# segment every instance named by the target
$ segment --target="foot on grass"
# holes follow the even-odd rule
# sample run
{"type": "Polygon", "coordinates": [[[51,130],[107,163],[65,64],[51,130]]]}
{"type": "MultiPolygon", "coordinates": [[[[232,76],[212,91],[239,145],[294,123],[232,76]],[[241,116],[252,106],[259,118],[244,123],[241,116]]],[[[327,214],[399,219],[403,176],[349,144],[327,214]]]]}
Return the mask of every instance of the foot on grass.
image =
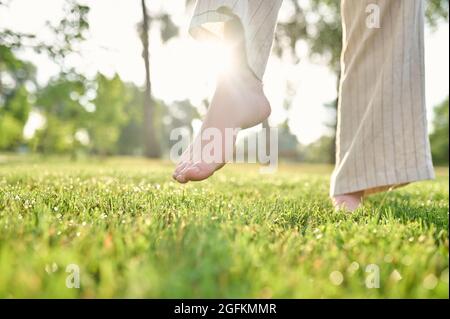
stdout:
{"type": "Polygon", "coordinates": [[[332,200],[333,205],[336,210],[345,210],[349,212],[353,212],[354,211],[361,206],[364,192],[360,190],[360,192],[351,193],[347,194],[339,195],[333,197],[332,200]]]}
{"type": "Polygon", "coordinates": [[[249,128],[257,125],[264,121],[270,114],[270,105],[264,93],[261,81],[257,79],[249,69],[245,67],[239,70],[221,77],[218,82],[214,96],[203,123],[199,134],[181,157],[181,158],[172,176],[179,182],[184,183],[191,181],[200,181],[208,178],[225,165],[227,159],[232,159],[236,138],[236,134],[231,134],[232,141],[225,140],[230,137],[230,132],[237,132],[236,130],[249,128]],[[205,153],[209,154],[214,160],[205,160],[205,153]],[[221,133],[208,138],[208,132],[221,133]],[[232,147],[226,147],[231,143],[232,147]]]}

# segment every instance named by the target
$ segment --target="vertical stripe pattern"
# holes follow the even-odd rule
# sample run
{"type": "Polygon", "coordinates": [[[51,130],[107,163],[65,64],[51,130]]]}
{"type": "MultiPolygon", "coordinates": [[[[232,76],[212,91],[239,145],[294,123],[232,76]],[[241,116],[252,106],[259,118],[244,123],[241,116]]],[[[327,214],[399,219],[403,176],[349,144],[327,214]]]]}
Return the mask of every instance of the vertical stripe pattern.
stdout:
{"type": "Polygon", "coordinates": [[[338,111],[338,121],[336,166],[332,176],[330,192],[332,196],[364,190],[368,194],[416,181],[434,178],[427,128],[424,89],[424,43],[423,39],[424,13],[423,0],[342,0],[343,48],[341,62],[341,78],[338,111]],[[379,28],[369,24],[370,15],[378,13],[369,9],[375,4],[379,10],[379,28]]]}

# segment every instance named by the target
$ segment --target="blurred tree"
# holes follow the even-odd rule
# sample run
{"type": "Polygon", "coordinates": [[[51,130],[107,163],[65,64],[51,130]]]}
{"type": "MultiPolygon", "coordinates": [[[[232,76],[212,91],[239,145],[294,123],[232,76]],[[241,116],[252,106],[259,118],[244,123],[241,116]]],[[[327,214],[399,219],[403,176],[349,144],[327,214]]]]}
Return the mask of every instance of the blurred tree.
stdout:
{"type": "Polygon", "coordinates": [[[278,148],[280,157],[287,158],[293,160],[300,160],[299,147],[300,145],[296,137],[291,131],[288,124],[287,120],[278,126],[278,148]]]}
{"type": "Polygon", "coordinates": [[[0,150],[12,150],[19,144],[22,139],[23,127],[19,121],[9,114],[5,112],[0,109],[0,150]]]}
{"type": "Polygon", "coordinates": [[[449,165],[449,98],[448,98],[439,105],[434,108],[433,131],[430,137],[431,147],[433,158],[433,162],[438,165],[449,165]]]}
{"type": "Polygon", "coordinates": [[[33,142],[34,150],[46,153],[57,152],[57,153],[73,151],[76,145],[75,136],[78,129],[83,127],[87,112],[83,105],[83,98],[86,92],[86,80],[83,76],[72,73],[67,74],[61,73],[56,77],[52,78],[45,87],[39,89],[36,94],[36,105],[45,117],[46,121],[45,125],[36,132],[33,142]]]}
{"type": "MultiPolygon", "coordinates": [[[[299,63],[298,49],[301,44],[305,45],[308,49],[309,58],[314,61],[327,65],[336,75],[339,83],[340,65],[340,55],[342,43],[342,33],[340,15],[340,1],[330,0],[313,0],[302,2],[295,0],[287,0],[285,5],[290,6],[292,14],[286,21],[281,21],[278,26],[275,36],[275,44],[274,48],[277,55],[281,56],[296,63],[299,63]]],[[[330,149],[322,154],[322,157],[326,157],[328,163],[334,163],[335,143],[328,143],[330,149]]],[[[338,99],[327,104],[327,108],[333,113],[333,119],[335,117],[338,99]]],[[[326,124],[335,132],[336,128],[336,120],[326,124]]]]}
{"type": "Polygon", "coordinates": [[[88,17],[89,7],[81,4],[74,0],[65,0],[63,11],[64,10],[63,16],[55,25],[47,21],[46,26],[47,36],[41,37],[37,34],[24,33],[8,29],[1,30],[0,35],[0,44],[9,48],[15,51],[30,49],[40,54],[45,54],[60,67],[63,72],[68,72],[70,68],[65,67],[65,62],[68,55],[78,52],[79,46],[86,38],[86,34],[89,28],[88,17]]]}
{"type": "Polygon", "coordinates": [[[334,136],[324,135],[316,141],[308,145],[301,147],[302,161],[309,163],[329,163],[330,159],[325,156],[328,154],[332,144],[334,144],[334,136]]]}
{"type": "Polygon", "coordinates": [[[35,83],[35,69],[32,65],[17,58],[11,49],[0,43],[0,149],[11,150],[15,149],[23,140],[23,129],[27,121],[31,107],[29,99],[29,93],[26,86],[35,83]]]}
{"type": "Polygon", "coordinates": [[[165,42],[178,34],[178,29],[172,21],[167,13],[164,13],[150,16],[147,9],[146,0],[141,0],[142,16],[142,22],[138,27],[143,47],[143,56],[145,68],[145,85],[144,108],[144,132],[145,154],[147,157],[154,158],[160,157],[161,153],[160,147],[156,133],[155,126],[155,104],[152,98],[152,94],[149,44],[149,33],[152,23],[157,23],[159,28],[162,41],[165,42]]]}
{"type": "Polygon", "coordinates": [[[201,118],[197,109],[189,100],[183,100],[181,101],[177,101],[167,104],[162,101],[156,101],[158,117],[162,120],[158,122],[156,127],[162,134],[161,145],[163,150],[168,152],[172,146],[176,141],[170,141],[170,135],[173,129],[185,128],[192,139],[193,131],[192,120],[201,118]]]}
{"type": "Polygon", "coordinates": [[[118,153],[124,155],[143,155],[144,135],[144,121],[143,110],[142,106],[144,102],[144,95],[142,89],[132,84],[126,84],[127,94],[130,98],[124,106],[124,111],[127,115],[127,121],[121,129],[117,144],[118,153]]]}
{"type": "MultiPolygon", "coordinates": [[[[308,48],[309,57],[315,60],[320,59],[322,63],[326,63],[334,73],[339,74],[340,68],[340,55],[342,48],[342,32],[340,14],[340,1],[330,0],[311,0],[307,1],[291,0],[285,0],[285,5],[290,7],[292,14],[285,20],[279,22],[275,36],[275,43],[274,50],[280,56],[286,56],[291,58],[295,63],[299,61],[297,51],[302,43],[306,43],[308,48]]],[[[435,27],[442,21],[448,21],[448,16],[449,4],[448,0],[427,0],[426,15],[427,21],[430,26],[435,27]]]]}
{"type": "Polygon", "coordinates": [[[149,18],[145,0],[141,0],[143,17],[141,31],[141,39],[143,47],[143,56],[145,68],[145,83],[144,108],[144,147],[146,156],[152,158],[156,158],[160,156],[160,147],[159,147],[154,126],[154,104],[152,98],[152,91],[150,75],[149,38],[150,16],[149,18]]]}
{"type": "Polygon", "coordinates": [[[106,155],[116,154],[117,150],[117,146],[122,128],[128,119],[128,115],[125,111],[125,107],[131,99],[129,92],[125,85],[117,74],[110,79],[99,73],[96,78],[97,89],[95,98],[92,102],[95,106],[95,111],[88,113],[89,121],[86,123],[92,148],[95,154],[106,155]]]}
{"type": "Polygon", "coordinates": [[[65,154],[69,153],[74,154],[76,146],[75,134],[76,130],[75,123],[68,121],[64,121],[52,114],[47,114],[45,126],[42,128],[37,130],[30,143],[35,151],[38,151],[44,154],[65,154]]]}
{"type": "Polygon", "coordinates": [[[438,25],[439,23],[443,21],[447,21],[448,23],[449,1],[447,0],[428,0],[427,2],[426,17],[428,23],[431,28],[435,29],[438,25]]]}
{"type": "Polygon", "coordinates": [[[46,118],[46,124],[33,141],[35,147],[44,151],[68,150],[73,143],[73,134],[76,127],[73,121],[78,121],[83,109],[78,102],[84,91],[86,80],[73,69],[65,64],[68,56],[77,52],[79,44],[85,39],[85,34],[89,26],[87,18],[89,8],[73,0],[66,0],[63,17],[56,24],[46,23],[46,34],[45,38],[37,34],[27,34],[8,29],[1,29],[0,34],[0,98],[2,118],[6,123],[2,125],[2,147],[11,147],[19,141],[18,134],[22,135],[23,127],[27,121],[30,108],[26,82],[33,81],[38,90],[34,93],[38,96],[37,103],[46,118]],[[16,58],[17,52],[31,50],[46,55],[57,64],[61,71],[59,75],[49,81],[48,85],[43,88],[38,87],[34,80],[34,68],[30,63],[26,63],[16,58]],[[13,82],[12,89],[7,87],[6,82],[13,82]],[[5,127],[8,128],[8,134],[4,133],[5,127]],[[7,138],[11,142],[6,142],[7,138]]]}

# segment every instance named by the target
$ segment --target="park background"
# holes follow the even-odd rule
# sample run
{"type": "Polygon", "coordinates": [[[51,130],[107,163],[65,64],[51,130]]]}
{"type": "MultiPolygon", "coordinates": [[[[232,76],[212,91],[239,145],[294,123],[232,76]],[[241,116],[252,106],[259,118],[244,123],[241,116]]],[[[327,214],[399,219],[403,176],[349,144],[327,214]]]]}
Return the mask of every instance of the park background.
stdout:
{"type": "MultiPolygon", "coordinates": [[[[329,177],[334,159],[334,142],[341,35],[339,0],[284,0],[264,87],[274,110],[267,125],[279,127],[280,168],[275,177],[259,175],[257,165],[230,165],[206,183],[180,186],[170,180],[172,165],[168,160],[171,129],[184,127],[191,132],[197,132],[214,88],[216,75],[227,66],[227,48],[218,42],[198,43],[187,33],[194,0],[152,1],[0,0],[0,230],[0,297],[396,297],[448,297],[448,88],[449,84],[448,0],[426,0],[426,87],[429,130],[437,181],[424,182],[371,198],[360,212],[350,216],[333,212],[327,197],[329,177]],[[365,265],[378,264],[381,270],[381,289],[366,289],[365,265]],[[81,289],[67,289],[65,266],[75,263],[81,268],[81,289]]],[[[258,127],[245,132],[253,135],[258,127]]]]}
{"type": "MultiPolygon", "coordinates": [[[[14,0],[1,2],[0,9],[1,47],[0,112],[0,150],[6,152],[53,154],[69,154],[75,158],[84,155],[132,155],[167,158],[170,146],[169,135],[173,128],[184,127],[194,132],[198,130],[215,85],[215,76],[227,63],[226,49],[218,43],[198,43],[187,34],[193,1],[150,1],[147,6],[148,32],[143,32],[142,2],[138,1],[113,1],[78,2],[57,0],[36,1],[14,0]],[[146,70],[143,56],[149,60],[149,89],[145,89],[146,70]],[[143,44],[148,45],[148,54],[143,54],[143,44]]],[[[334,143],[335,111],[341,40],[339,1],[289,1],[282,6],[274,49],[265,80],[265,89],[273,107],[270,125],[280,127],[280,156],[289,160],[319,163],[333,163],[334,143]]],[[[448,67],[448,1],[427,1],[426,57],[427,101],[429,125],[435,164],[448,164],[448,67]]]]}

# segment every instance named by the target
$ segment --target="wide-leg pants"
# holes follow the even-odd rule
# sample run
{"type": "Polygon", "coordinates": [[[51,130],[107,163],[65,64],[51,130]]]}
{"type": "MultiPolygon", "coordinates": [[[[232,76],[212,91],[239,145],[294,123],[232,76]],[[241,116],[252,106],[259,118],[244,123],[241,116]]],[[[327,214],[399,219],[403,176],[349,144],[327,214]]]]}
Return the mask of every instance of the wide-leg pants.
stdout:
{"type": "MultiPolygon", "coordinates": [[[[331,180],[330,192],[332,196],[359,191],[369,194],[417,181],[435,178],[428,136],[425,102],[424,49],[424,0],[341,0],[343,36],[338,112],[336,164],[331,180]]],[[[262,80],[271,49],[279,10],[283,0],[198,0],[191,23],[190,32],[194,37],[220,35],[224,22],[234,19],[240,19],[245,36],[248,65],[258,78],[262,80]]]]}

